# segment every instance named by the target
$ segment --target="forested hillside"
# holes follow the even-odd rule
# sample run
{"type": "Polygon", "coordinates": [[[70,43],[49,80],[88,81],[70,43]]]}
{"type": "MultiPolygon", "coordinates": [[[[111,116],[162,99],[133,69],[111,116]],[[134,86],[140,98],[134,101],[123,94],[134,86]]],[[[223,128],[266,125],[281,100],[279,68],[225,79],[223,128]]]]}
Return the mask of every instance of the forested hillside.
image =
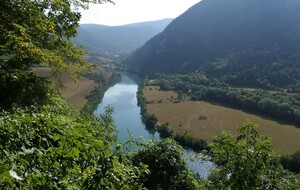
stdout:
{"type": "Polygon", "coordinates": [[[137,23],[118,26],[109,26],[93,24],[82,24],[77,28],[78,34],[73,40],[75,44],[81,45],[91,53],[89,54],[95,54],[100,55],[105,53],[112,54],[129,53],[135,50],[140,47],[148,40],[163,30],[173,19],[163,19],[161,20],[153,21],[137,23]]]}
{"type": "Polygon", "coordinates": [[[137,50],[125,63],[132,65],[133,69],[143,74],[152,74],[158,72],[188,72],[200,69],[210,76],[218,78],[236,86],[260,87],[264,88],[287,87],[299,90],[300,72],[300,26],[299,22],[300,18],[300,2],[296,0],[267,0],[263,1],[259,0],[203,0],[172,21],[163,32],[157,35],[146,43],[143,47],[137,50]]]}
{"type": "MultiPolygon", "coordinates": [[[[103,115],[95,116],[89,113],[93,109],[90,105],[79,116],[61,97],[48,79],[37,75],[31,71],[31,67],[46,66],[52,69],[53,74],[57,77],[63,72],[68,73],[76,79],[86,73],[93,66],[84,60],[85,51],[68,40],[75,37],[80,18],[79,8],[86,9],[90,3],[107,3],[113,1],[107,0],[60,0],[52,1],[12,0],[1,1],[0,12],[0,117],[0,189],[10,190],[41,189],[58,190],[62,189],[87,190],[120,189],[125,190],[138,189],[163,190],[240,189],[278,189],[289,190],[300,189],[299,176],[283,169],[279,162],[279,157],[272,150],[270,140],[256,131],[257,126],[249,121],[245,122],[239,130],[240,134],[237,138],[229,133],[225,132],[210,145],[208,154],[218,166],[207,179],[202,179],[190,171],[183,155],[184,149],[171,139],[155,142],[147,142],[131,139],[123,144],[116,142],[117,131],[111,116],[113,108],[108,107],[103,115]],[[139,149],[131,152],[126,146],[131,144],[138,145],[139,149]]],[[[101,76],[88,75],[92,79],[103,81],[101,76]]],[[[295,155],[287,160],[296,158],[296,153],[295,155]]]]}

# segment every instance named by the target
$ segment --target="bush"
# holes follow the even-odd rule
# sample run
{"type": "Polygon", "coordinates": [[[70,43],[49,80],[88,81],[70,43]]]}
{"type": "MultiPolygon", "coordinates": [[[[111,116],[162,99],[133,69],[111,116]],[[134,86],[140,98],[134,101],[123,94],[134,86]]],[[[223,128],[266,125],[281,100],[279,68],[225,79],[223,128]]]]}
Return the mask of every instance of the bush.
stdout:
{"type": "Polygon", "coordinates": [[[109,110],[99,118],[91,117],[77,117],[72,109],[59,97],[49,97],[49,104],[41,106],[34,106],[27,108],[14,108],[11,113],[7,112],[2,112],[0,118],[0,189],[119,189],[128,187],[139,188],[142,186],[134,179],[140,178],[147,170],[144,166],[140,165],[136,166],[132,166],[125,156],[118,151],[111,148],[116,139],[116,132],[109,110]]]}
{"type": "Polygon", "coordinates": [[[7,110],[12,109],[13,105],[22,107],[29,106],[36,104],[44,104],[47,98],[46,97],[50,90],[50,85],[49,81],[48,81],[43,78],[37,76],[32,73],[20,70],[14,70],[4,69],[0,67],[0,110],[7,110]]]}
{"type": "Polygon", "coordinates": [[[169,139],[165,139],[165,140],[153,143],[149,143],[144,146],[138,153],[132,156],[133,163],[136,165],[142,163],[147,165],[150,171],[149,175],[145,178],[141,179],[145,187],[149,189],[161,189],[184,190],[199,190],[200,186],[198,182],[195,178],[193,174],[188,170],[188,167],[182,156],[184,149],[173,140],[169,139]]]}

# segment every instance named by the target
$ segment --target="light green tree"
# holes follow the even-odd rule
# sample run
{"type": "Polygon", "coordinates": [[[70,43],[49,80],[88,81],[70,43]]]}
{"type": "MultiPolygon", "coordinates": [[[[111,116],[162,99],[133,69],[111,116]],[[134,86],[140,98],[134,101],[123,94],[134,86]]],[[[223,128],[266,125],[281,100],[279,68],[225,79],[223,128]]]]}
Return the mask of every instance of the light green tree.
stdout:
{"type": "Polygon", "coordinates": [[[11,0],[9,1],[1,1],[0,12],[0,58],[1,68],[5,66],[11,68],[18,68],[24,70],[33,65],[38,64],[47,64],[57,71],[64,70],[72,74],[76,74],[81,69],[87,66],[87,62],[84,61],[82,56],[85,55],[85,51],[68,40],[76,35],[76,30],[79,25],[80,16],[79,8],[87,9],[90,3],[100,3],[113,2],[110,0],[30,0],[11,0]],[[76,64],[76,68],[72,66],[76,64]]]}
{"type": "Polygon", "coordinates": [[[188,166],[186,162],[183,157],[184,149],[173,140],[171,139],[167,139],[157,142],[149,142],[143,146],[141,148],[137,153],[133,155],[131,159],[134,165],[140,165],[141,163],[147,165],[150,173],[140,180],[147,189],[156,190],[164,189],[165,190],[198,190],[202,189],[201,184],[196,179],[193,173],[189,172],[188,166]]]}
{"type": "Polygon", "coordinates": [[[212,157],[213,162],[217,163],[217,169],[213,171],[209,178],[210,185],[208,189],[237,189],[241,190],[272,189],[282,189],[286,190],[291,189],[299,189],[300,187],[299,182],[296,177],[285,171],[279,163],[278,156],[273,152],[270,140],[257,132],[257,125],[247,120],[239,130],[240,134],[236,137],[228,132],[223,132],[221,136],[216,137],[211,146],[210,154],[212,157]]]}
{"type": "Polygon", "coordinates": [[[42,102],[48,92],[47,83],[42,79],[29,72],[32,67],[38,65],[45,65],[51,67],[53,72],[56,76],[63,71],[69,73],[75,78],[79,76],[82,71],[92,66],[83,59],[86,51],[70,42],[70,38],[75,37],[77,28],[79,24],[80,15],[79,8],[87,9],[90,3],[100,3],[113,2],[110,0],[17,0],[2,0],[0,8],[0,105],[0,109],[9,109],[12,105],[27,106],[42,102]]]}

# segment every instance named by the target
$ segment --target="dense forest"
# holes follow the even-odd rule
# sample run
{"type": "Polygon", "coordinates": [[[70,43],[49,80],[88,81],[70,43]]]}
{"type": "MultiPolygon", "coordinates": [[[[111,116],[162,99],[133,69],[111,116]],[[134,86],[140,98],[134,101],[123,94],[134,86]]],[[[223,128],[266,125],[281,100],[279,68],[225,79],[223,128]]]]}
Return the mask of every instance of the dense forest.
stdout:
{"type": "Polygon", "coordinates": [[[216,80],[218,79],[208,77],[200,71],[186,74],[172,74],[168,75],[164,74],[156,74],[153,78],[149,78],[151,85],[158,85],[163,90],[173,90],[184,93],[192,98],[190,100],[203,100],[210,101],[233,107],[238,108],[259,114],[279,120],[296,124],[300,124],[300,97],[298,93],[293,94],[282,91],[271,91],[260,89],[236,88],[229,85],[222,80],[216,80]]]}
{"type": "Polygon", "coordinates": [[[294,92],[299,92],[300,73],[299,66],[300,27],[299,23],[300,15],[300,2],[296,0],[283,1],[285,0],[228,0],[224,1],[214,0],[203,0],[175,19],[167,26],[165,30],[147,42],[125,61],[125,63],[131,65],[132,69],[144,75],[154,74],[158,72],[165,73],[172,73],[176,72],[187,73],[200,69],[208,76],[223,80],[228,83],[236,86],[272,89],[279,88],[284,88],[294,92]]]}
{"type": "MultiPolygon", "coordinates": [[[[65,102],[55,89],[49,79],[38,76],[31,72],[31,67],[46,66],[51,68],[54,76],[58,76],[62,72],[67,72],[75,78],[82,76],[94,67],[83,59],[87,52],[72,43],[70,39],[75,37],[80,18],[79,8],[87,8],[90,3],[110,3],[110,0],[60,0],[52,1],[13,0],[0,2],[0,86],[1,94],[0,111],[0,189],[7,189],[175,189],[276,189],[300,189],[299,175],[283,169],[279,161],[279,157],[273,151],[269,139],[257,133],[255,124],[248,121],[240,128],[240,135],[236,137],[229,133],[225,132],[214,140],[206,154],[218,166],[207,179],[202,179],[190,171],[183,157],[183,148],[174,141],[169,139],[157,142],[141,142],[137,140],[130,140],[125,143],[134,143],[140,146],[138,150],[129,152],[124,145],[116,142],[117,132],[111,114],[114,108],[108,107],[105,114],[97,117],[86,112],[79,114],[65,102]]],[[[102,81],[102,77],[91,75],[96,80],[102,81]]]]}

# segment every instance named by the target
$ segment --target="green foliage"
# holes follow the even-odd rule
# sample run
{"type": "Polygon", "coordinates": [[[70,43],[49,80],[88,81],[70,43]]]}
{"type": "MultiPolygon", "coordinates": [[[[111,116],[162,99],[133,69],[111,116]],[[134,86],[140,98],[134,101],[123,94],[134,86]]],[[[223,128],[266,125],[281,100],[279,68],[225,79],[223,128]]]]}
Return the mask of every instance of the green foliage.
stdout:
{"type": "Polygon", "coordinates": [[[56,0],[50,1],[13,0],[9,1],[2,1],[0,9],[0,72],[1,76],[0,81],[1,98],[0,109],[9,109],[14,104],[22,106],[26,106],[42,102],[48,92],[47,83],[40,78],[28,73],[30,68],[37,65],[46,65],[51,67],[54,75],[56,75],[64,71],[70,74],[75,78],[90,67],[90,64],[83,60],[83,56],[87,53],[80,47],[75,45],[68,40],[76,35],[76,30],[79,24],[80,14],[77,8],[88,8],[89,3],[98,3],[113,2],[110,0],[56,0]]]}
{"type": "Polygon", "coordinates": [[[1,112],[0,123],[0,161],[1,165],[0,172],[0,185],[1,189],[106,189],[129,189],[132,187],[141,188],[141,184],[138,184],[135,179],[141,177],[147,170],[143,165],[132,166],[125,156],[120,154],[119,150],[113,150],[112,146],[116,139],[116,132],[109,110],[99,118],[87,117],[76,117],[73,110],[69,108],[64,101],[57,97],[50,97],[51,103],[43,106],[36,106],[23,109],[15,108],[11,113],[5,112],[1,112]]]}
{"type": "MultiPolygon", "coordinates": [[[[43,79],[30,73],[29,69],[36,65],[49,65],[55,73],[65,71],[73,76],[77,76],[90,65],[82,59],[86,52],[79,47],[72,44],[69,39],[75,36],[80,16],[77,8],[87,8],[89,3],[96,3],[113,2],[109,0],[57,0],[49,1],[13,0],[1,2],[0,11],[0,72],[1,108],[8,111],[0,111],[0,189],[129,189],[144,189],[144,182],[149,176],[149,170],[143,162],[133,163],[123,151],[122,146],[116,143],[116,130],[111,117],[112,109],[108,108],[105,114],[98,118],[85,114],[79,116],[59,97],[52,93],[48,83],[43,79]]],[[[166,156],[162,158],[165,163],[172,160],[172,165],[179,161],[179,167],[174,169],[172,173],[167,176],[173,179],[168,187],[195,188],[197,184],[191,173],[186,168],[180,154],[175,152],[180,147],[176,146],[165,146],[166,156]],[[179,174],[176,179],[171,176],[174,172],[179,174]],[[186,169],[183,171],[175,169],[186,169]]],[[[97,77],[97,82],[103,82],[101,78],[97,77]]],[[[149,116],[151,122],[156,118],[149,116]]],[[[166,173],[168,168],[164,168],[166,173]]]]}
{"type": "Polygon", "coordinates": [[[46,102],[48,93],[51,92],[50,87],[50,83],[46,80],[31,73],[20,70],[9,70],[3,69],[0,65],[0,110],[7,110],[11,109],[13,105],[16,106],[29,106],[35,104],[42,104],[46,102]]]}
{"type": "Polygon", "coordinates": [[[66,70],[70,73],[74,72],[75,67],[71,68],[69,64],[74,63],[80,66],[87,65],[81,58],[85,53],[81,48],[77,47],[68,41],[69,38],[75,36],[80,14],[72,9],[76,8],[80,3],[83,7],[88,2],[74,1],[64,1],[60,0],[56,1],[45,1],[33,2],[28,0],[22,1],[12,0],[14,1],[6,1],[1,4],[0,13],[1,22],[0,33],[0,58],[1,64],[6,61],[11,68],[20,68],[24,69],[36,64],[44,63],[49,65],[53,68],[66,70]]]}
{"type": "Polygon", "coordinates": [[[104,95],[104,94],[107,89],[118,81],[119,81],[121,77],[120,74],[113,72],[111,76],[108,80],[104,79],[103,76],[94,74],[90,74],[87,76],[85,77],[89,78],[97,83],[97,87],[86,97],[88,101],[86,103],[81,111],[82,114],[92,114],[93,112],[101,101],[104,95]]]}
{"type": "Polygon", "coordinates": [[[180,101],[182,101],[184,95],[182,91],[183,90],[178,90],[177,93],[177,99],[180,101]]]}
{"type": "Polygon", "coordinates": [[[158,142],[152,143],[150,142],[148,143],[138,151],[138,153],[132,156],[133,163],[136,165],[143,164],[147,165],[150,173],[147,177],[140,179],[144,186],[150,189],[156,190],[157,189],[164,189],[181,190],[186,189],[190,190],[195,189],[200,189],[200,184],[196,181],[194,176],[188,169],[188,167],[182,156],[184,149],[174,141],[170,139],[166,139],[158,142]]]}
{"type": "Polygon", "coordinates": [[[283,170],[281,165],[279,164],[279,160],[276,154],[272,150],[270,140],[264,136],[259,134],[256,130],[258,126],[250,121],[246,121],[239,129],[240,134],[236,137],[227,132],[223,132],[220,136],[216,137],[210,147],[211,149],[209,153],[213,160],[218,166],[216,170],[212,172],[208,179],[210,184],[208,189],[238,189],[242,190],[259,189],[299,189],[299,179],[283,170]]]}
{"type": "Polygon", "coordinates": [[[167,90],[181,91],[191,97],[191,100],[204,100],[224,104],[222,105],[230,106],[263,115],[270,116],[277,120],[293,123],[297,125],[300,121],[300,97],[296,94],[291,94],[281,90],[273,91],[270,92],[265,90],[259,89],[238,88],[230,86],[223,81],[208,77],[208,76],[200,71],[186,74],[157,74],[151,78],[155,85],[158,85],[162,88],[167,82],[169,85],[167,90]]]}
{"type": "Polygon", "coordinates": [[[199,152],[204,150],[208,150],[209,149],[207,141],[200,138],[195,138],[187,134],[182,134],[176,133],[173,138],[174,138],[175,142],[176,141],[181,145],[185,147],[191,148],[193,150],[199,152]]]}
{"type": "Polygon", "coordinates": [[[294,154],[290,155],[286,155],[280,158],[280,161],[284,168],[288,170],[293,172],[300,173],[300,151],[295,152],[294,154]]]}
{"type": "Polygon", "coordinates": [[[169,129],[168,124],[169,123],[164,123],[166,124],[157,125],[156,128],[157,132],[159,133],[160,137],[165,138],[171,137],[174,131],[169,129]]]}
{"type": "Polygon", "coordinates": [[[143,121],[145,124],[146,128],[150,129],[154,129],[156,124],[158,120],[154,114],[147,114],[143,117],[143,121]]]}
{"type": "Polygon", "coordinates": [[[195,151],[200,152],[198,151],[208,150],[208,145],[206,141],[202,139],[195,138],[189,135],[189,134],[176,133],[175,134],[173,130],[169,128],[168,123],[164,123],[166,124],[156,125],[156,129],[157,131],[160,135],[160,137],[165,138],[171,138],[173,139],[182,146],[185,147],[187,147],[192,149],[195,151]]]}
{"type": "MultiPolygon", "coordinates": [[[[123,147],[115,142],[117,137],[115,128],[111,115],[112,109],[108,108],[105,114],[97,118],[93,116],[83,114],[79,117],[61,98],[51,93],[48,82],[28,72],[32,66],[44,64],[49,65],[55,73],[65,71],[74,76],[78,74],[90,65],[82,59],[86,52],[79,47],[72,44],[68,39],[75,37],[80,15],[77,8],[88,8],[89,3],[98,3],[113,2],[109,0],[56,0],[50,1],[13,0],[1,2],[0,11],[0,72],[1,108],[8,111],[0,111],[0,189],[129,189],[203,189],[195,177],[189,170],[182,156],[183,148],[170,139],[154,143],[150,142],[142,147],[138,152],[129,156],[123,151],[123,147]]],[[[269,140],[258,134],[253,124],[248,122],[240,129],[241,135],[235,139],[231,134],[225,133],[216,139],[211,147],[211,155],[218,168],[205,183],[208,189],[299,189],[299,181],[292,175],[284,171],[278,163],[278,158],[271,150],[269,140]]],[[[183,92],[188,92],[192,87],[202,99],[212,94],[219,98],[234,97],[238,94],[232,92],[227,94],[226,85],[215,80],[211,81],[203,75],[185,76],[176,82],[176,87],[183,92]],[[186,79],[191,79],[198,82],[188,84],[186,79]]],[[[147,115],[146,103],[139,88],[139,103],[148,123],[154,126],[157,121],[154,115],[147,115]]],[[[265,97],[258,99],[260,107],[264,109],[278,108],[272,104],[276,101],[265,97]]],[[[280,101],[280,110],[286,110],[292,101],[288,100],[288,106],[284,101],[280,101]]],[[[172,82],[166,80],[163,85],[167,89],[172,88],[172,82]]],[[[297,107],[293,107],[291,113],[300,113],[297,107]]],[[[103,80],[97,77],[98,82],[103,80]]],[[[246,94],[241,92],[241,96],[246,94]]]]}
{"type": "Polygon", "coordinates": [[[299,67],[296,56],[294,57],[288,57],[284,51],[285,50],[280,51],[277,49],[272,49],[268,51],[249,50],[245,50],[241,52],[230,53],[223,58],[219,58],[212,62],[203,66],[203,70],[205,71],[207,75],[223,80],[228,83],[232,85],[243,87],[260,88],[268,89],[285,88],[290,88],[290,91],[297,91],[297,84],[300,79],[298,74],[295,74],[300,72],[299,67]],[[281,59],[272,58],[276,55],[280,55],[281,59]]]}
{"type": "MultiPolygon", "coordinates": [[[[300,18],[298,0],[291,0],[287,1],[283,0],[243,0],[239,1],[235,0],[218,1],[212,0],[202,0],[173,21],[164,31],[150,40],[143,46],[131,55],[125,62],[132,67],[142,75],[160,73],[186,73],[201,69],[207,76],[216,78],[236,86],[262,88],[268,89],[273,88],[289,88],[290,91],[299,92],[299,86],[300,78],[299,74],[300,58],[300,53],[299,49],[300,43],[300,27],[297,22],[300,18]]],[[[168,82],[161,86],[168,88],[168,82]]]]}
{"type": "MultiPolygon", "coordinates": [[[[205,140],[201,139],[197,139],[190,136],[186,134],[180,134],[178,133],[174,134],[174,131],[168,127],[168,123],[162,124],[156,124],[158,123],[158,119],[156,118],[155,114],[149,114],[147,110],[147,101],[143,93],[143,89],[145,85],[148,82],[147,79],[140,85],[139,84],[137,95],[138,104],[141,108],[141,113],[142,119],[146,126],[148,130],[156,130],[160,135],[160,137],[164,138],[168,138],[168,137],[172,138],[181,145],[187,147],[191,148],[196,151],[199,151],[204,150],[208,148],[207,143],[205,140]]],[[[159,81],[159,85],[161,81],[163,84],[166,82],[171,85],[171,84],[170,80],[165,80],[163,79],[159,81]]],[[[179,93],[179,98],[183,98],[183,93],[180,89],[179,93]]],[[[170,86],[170,89],[175,88],[172,86],[170,86]]],[[[160,79],[159,77],[158,80],[160,79]]]]}
{"type": "Polygon", "coordinates": [[[147,110],[146,99],[143,93],[144,84],[143,82],[140,86],[139,84],[137,95],[138,106],[142,107],[141,108],[141,112],[142,120],[146,127],[146,128],[150,130],[155,128],[156,124],[158,120],[154,114],[149,114],[147,110]]]}

